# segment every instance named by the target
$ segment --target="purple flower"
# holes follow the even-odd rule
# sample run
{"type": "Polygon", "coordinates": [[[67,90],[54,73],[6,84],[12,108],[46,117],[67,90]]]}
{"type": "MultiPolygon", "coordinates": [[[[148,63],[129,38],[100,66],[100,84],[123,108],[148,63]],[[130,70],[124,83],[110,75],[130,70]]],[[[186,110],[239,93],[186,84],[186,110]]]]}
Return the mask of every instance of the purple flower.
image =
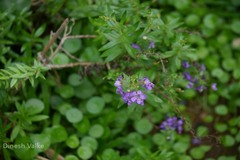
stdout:
{"type": "Polygon", "coordinates": [[[131,45],[134,49],[141,50],[140,46],[136,44],[132,43],[131,45]]]}
{"type": "Polygon", "coordinates": [[[191,89],[189,88],[193,88],[194,84],[195,83],[189,82],[186,87],[186,88],[191,89]]]}
{"type": "Polygon", "coordinates": [[[142,86],[146,88],[148,90],[152,90],[154,86],[154,84],[146,77],[144,77],[142,81],[141,79],[140,82],[143,82],[142,86]]]}
{"type": "Polygon", "coordinates": [[[165,130],[177,130],[179,134],[182,133],[183,129],[183,120],[181,118],[173,117],[168,117],[166,120],[161,123],[160,128],[160,129],[165,130]]]}
{"type": "Polygon", "coordinates": [[[146,99],[146,95],[141,91],[139,90],[135,92],[133,92],[132,96],[131,101],[141,105],[144,105],[144,100],[146,99]]]}
{"type": "Polygon", "coordinates": [[[201,66],[201,71],[205,71],[206,69],[205,65],[203,63],[201,66]]]}
{"type": "Polygon", "coordinates": [[[189,62],[185,61],[183,61],[182,64],[183,67],[187,69],[187,68],[191,67],[190,66],[189,62]]]}
{"type": "Polygon", "coordinates": [[[131,105],[133,102],[131,99],[133,95],[133,92],[125,92],[127,93],[123,93],[122,96],[123,99],[125,103],[128,103],[126,104],[131,105]]]}
{"type": "Polygon", "coordinates": [[[201,139],[199,138],[193,138],[192,140],[192,144],[196,145],[201,144],[201,139]]]}
{"type": "Polygon", "coordinates": [[[206,91],[206,87],[202,85],[201,85],[197,87],[196,86],[196,90],[200,93],[204,91],[205,89],[206,91]]]}
{"type": "Polygon", "coordinates": [[[192,79],[191,75],[187,72],[183,72],[183,75],[186,80],[191,81],[192,81],[192,79]]]}
{"type": "Polygon", "coordinates": [[[148,47],[148,49],[155,48],[155,44],[154,41],[151,41],[148,47]]]}
{"type": "Polygon", "coordinates": [[[217,89],[217,84],[216,83],[212,83],[211,86],[212,90],[216,91],[217,89]]]}

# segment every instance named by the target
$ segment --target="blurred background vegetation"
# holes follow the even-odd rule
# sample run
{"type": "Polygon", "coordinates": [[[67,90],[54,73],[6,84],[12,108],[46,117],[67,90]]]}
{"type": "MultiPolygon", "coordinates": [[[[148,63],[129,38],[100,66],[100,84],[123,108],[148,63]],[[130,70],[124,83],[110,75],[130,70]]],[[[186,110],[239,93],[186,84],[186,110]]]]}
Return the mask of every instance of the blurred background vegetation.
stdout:
{"type": "MultiPolygon", "coordinates": [[[[235,160],[240,159],[240,68],[240,0],[234,0],[112,0],[31,0],[0,0],[0,63],[1,69],[7,68],[15,78],[19,74],[23,75],[21,82],[12,78],[8,86],[3,77],[9,73],[5,70],[0,72],[1,83],[0,94],[0,134],[1,150],[0,159],[8,160],[13,159],[41,159],[41,158],[74,160],[81,159],[114,160],[158,160],[162,159],[179,160],[203,159],[210,160],[235,160]],[[185,43],[192,49],[188,55],[181,55],[204,64],[211,78],[209,83],[216,82],[219,90],[199,93],[194,90],[184,88],[181,80],[177,80],[176,74],[182,75],[179,65],[182,59],[175,58],[166,63],[166,68],[172,71],[171,76],[167,82],[177,81],[175,86],[165,86],[164,92],[168,91],[167,95],[178,97],[178,112],[170,102],[152,96],[144,108],[131,111],[125,106],[121,106],[121,99],[115,92],[114,81],[117,73],[125,72],[132,73],[131,67],[136,67],[134,62],[146,64],[152,63],[151,59],[143,62],[134,57],[135,51],[128,47],[131,43],[139,41],[140,33],[136,33],[120,42],[125,47],[121,48],[105,45],[119,37],[110,34],[110,30],[118,30],[109,24],[119,20],[119,30],[124,33],[126,37],[134,31],[138,21],[142,21],[140,28],[143,33],[149,33],[143,29],[149,27],[151,21],[146,20],[152,18],[153,25],[159,24],[153,17],[158,14],[164,22],[165,31],[152,33],[148,36],[163,46],[158,46],[163,53],[174,48],[172,44],[181,40],[181,34],[185,39],[185,43]],[[51,33],[56,31],[66,18],[74,19],[69,25],[73,25],[71,35],[93,35],[97,38],[90,38],[66,39],[62,48],[68,52],[59,52],[52,60],[52,65],[65,65],[75,62],[90,62],[91,65],[53,69],[45,68],[36,61],[40,53],[49,41],[51,33]],[[181,134],[174,132],[162,132],[159,128],[160,123],[168,116],[174,116],[185,117],[185,131],[181,134]],[[45,146],[41,148],[36,148],[7,149],[3,144],[37,144],[45,146]],[[175,88],[183,88],[185,91],[175,92],[175,88]],[[17,68],[11,67],[13,63],[17,63],[17,68]],[[133,58],[133,62],[129,62],[129,58],[133,58]],[[161,35],[156,37],[155,33],[161,35]]],[[[156,67],[145,73],[154,81],[155,85],[164,84],[165,74],[160,78],[156,76],[159,71],[156,67]]],[[[60,39],[55,40],[59,43],[60,39]]]]}

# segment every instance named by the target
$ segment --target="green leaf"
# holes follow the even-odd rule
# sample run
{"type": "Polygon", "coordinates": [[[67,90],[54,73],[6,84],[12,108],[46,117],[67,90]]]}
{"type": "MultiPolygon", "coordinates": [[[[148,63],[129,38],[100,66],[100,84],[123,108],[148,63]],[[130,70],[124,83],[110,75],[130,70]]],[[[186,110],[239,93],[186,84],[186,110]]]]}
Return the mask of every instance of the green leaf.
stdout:
{"type": "Polygon", "coordinates": [[[13,129],[11,133],[11,137],[10,135],[11,139],[10,137],[11,141],[12,141],[17,137],[21,129],[20,125],[16,125],[13,129]]]}
{"type": "Polygon", "coordinates": [[[99,49],[99,51],[102,51],[107,50],[119,44],[121,42],[117,40],[113,40],[115,41],[111,41],[106,44],[99,49]]]}
{"type": "Polygon", "coordinates": [[[223,146],[227,147],[231,147],[235,144],[235,140],[233,136],[231,135],[225,135],[223,138],[223,142],[222,140],[223,146]]]}
{"type": "Polygon", "coordinates": [[[68,52],[73,53],[74,53],[80,50],[82,46],[82,42],[81,39],[67,39],[64,43],[63,48],[64,46],[64,50],[65,48],[68,52]]]}
{"type": "Polygon", "coordinates": [[[64,160],[79,160],[77,156],[73,155],[68,155],[64,157],[64,160]]]}
{"type": "Polygon", "coordinates": [[[146,118],[142,118],[144,119],[140,119],[140,120],[135,122],[134,125],[135,130],[139,133],[142,134],[148,134],[153,128],[153,124],[146,118]]]}
{"type": "Polygon", "coordinates": [[[33,88],[34,84],[34,77],[29,77],[29,80],[33,88]]]}
{"type": "Polygon", "coordinates": [[[45,151],[46,150],[50,147],[51,142],[51,138],[50,135],[48,135],[43,133],[41,134],[32,134],[31,133],[30,138],[34,145],[35,143],[37,146],[35,148],[38,153],[41,152],[45,151]]]}
{"type": "Polygon", "coordinates": [[[86,146],[90,148],[94,151],[97,150],[98,146],[98,143],[96,139],[92,137],[88,136],[86,136],[82,138],[81,143],[82,146],[86,146]]]}
{"type": "Polygon", "coordinates": [[[184,142],[178,142],[174,144],[173,148],[176,152],[181,153],[185,153],[189,147],[189,144],[184,142]]]}
{"type": "Polygon", "coordinates": [[[73,86],[79,86],[81,84],[80,75],[78,74],[74,73],[70,75],[69,75],[68,79],[68,83],[73,86]]]}
{"type": "Polygon", "coordinates": [[[67,120],[72,123],[76,123],[80,122],[83,118],[83,114],[82,113],[79,109],[75,108],[70,108],[72,109],[67,110],[66,115],[67,120]]]}
{"type": "Polygon", "coordinates": [[[145,93],[147,96],[146,102],[147,100],[147,102],[155,107],[160,107],[163,102],[163,100],[157,96],[153,94],[145,92],[147,93],[145,93]]]}
{"type": "Polygon", "coordinates": [[[64,85],[62,86],[61,86],[58,88],[58,92],[62,97],[68,99],[66,98],[70,98],[74,96],[74,88],[72,86],[68,85],[64,85]]]}
{"type": "Polygon", "coordinates": [[[124,43],[124,46],[127,52],[132,58],[136,58],[136,55],[134,54],[133,49],[129,44],[124,43]]]}
{"type": "Polygon", "coordinates": [[[27,111],[28,115],[32,115],[37,114],[43,111],[44,107],[44,103],[40,100],[36,98],[32,98],[30,99],[26,102],[25,107],[27,111]]]}
{"type": "Polygon", "coordinates": [[[86,146],[81,146],[77,149],[77,153],[80,158],[85,160],[89,159],[93,156],[93,152],[92,149],[86,146]]]}
{"type": "Polygon", "coordinates": [[[28,118],[30,121],[41,121],[49,118],[49,116],[45,115],[35,115],[28,118]]]}
{"type": "Polygon", "coordinates": [[[77,135],[72,135],[69,137],[68,138],[66,141],[66,144],[68,147],[73,149],[78,147],[80,143],[79,141],[79,137],[78,139],[77,135]]]}
{"type": "Polygon", "coordinates": [[[217,107],[216,105],[215,112],[219,115],[226,115],[228,112],[228,108],[224,105],[218,105],[217,107]]]}
{"type": "Polygon", "coordinates": [[[60,64],[65,65],[63,64],[68,64],[69,62],[69,57],[62,53],[59,53],[55,56],[54,57],[52,60],[53,64],[59,65],[60,64]]]}
{"type": "Polygon", "coordinates": [[[30,138],[31,137],[20,137],[16,139],[14,145],[18,146],[19,147],[13,150],[17,157],[22,160],[28,160],[32,159],[37,155],[37,151],[35,147],[31,146],[34,145],[30,138]]]}
{"type": "Polygon", "coordinates": [[[34,37],[40,37],[42,35],[46,28],[46,24],[41,25],[39,28],[38,28],[34,34],[34,37]]]}
{"type": "Polygon", "coordinates": [[[104,127],[103,126],[99,124],[94,124],[96,125],[91,126],[89,130],[89,134],[91,137],[98,138],[102,137],[104,133],[104,127]]]}
{"type": "Polygon", "coordinates": [[[97,114],[101,113],[105,105],[105,102],[103,98],[99,97],[94,97],[89,100],[88,101],[86,105],[87,109],[88,112],[92,114],[97,114]]]}
{"type": "Polygon", "coordinates": [[[10,83],[10,86],[11,88],[17,83],[18,79],[15,79],[13,78],[10,83]]]}
{"type": "Polygon", "coordinates": [[[50,133],[51,138],[51,142],[52,144],[57,143],[58,143],[62,142],[66,140],[68,136],[67,135],[66,129],[62,126],[60,125],[56,125],[54,126],[48,130],[47,129],[46,134],[49,134],[50,133]]]}

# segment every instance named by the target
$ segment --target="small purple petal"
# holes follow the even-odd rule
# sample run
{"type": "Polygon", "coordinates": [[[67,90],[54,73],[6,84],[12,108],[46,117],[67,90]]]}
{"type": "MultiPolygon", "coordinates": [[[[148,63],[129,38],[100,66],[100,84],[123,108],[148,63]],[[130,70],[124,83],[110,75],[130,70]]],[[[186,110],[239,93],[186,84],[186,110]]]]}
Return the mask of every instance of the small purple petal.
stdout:
{"type": "Polygon", "coordinates": [[[136,44],[132,43],[131,45],[134,49],[141,50],[140,46],[136,44]]]}
{"type": "Polygon", "coordinates": [[[148,49],[155,48],[155,44],[154,41],[151,41],[148,47],[148,49]]]}
{"type": "Polygon", "coordinates": [[[193,88],[194,84],[191,82],[189,82],[186,87],[187,88],[189,88],[187,89],[193,88]]]}
{"type": "Polygon", "coordinates": [[[182,64],[183,67],[187,69],[187,68],[191,67],[190,66],[189,62],[185,61],[183,61],[182,64]]]}
{"type": "Polygon", "coordinates": [[[212,89],[212,90],[216,91],[217,89],[217,84],[216,83],[212,83],[211,87],[212,89]]]}
{"type": "Polygon", "coordinates": [[[203,63],[201,66],[201,71],[205,71],[206,69],[205,65],[203,63]]]}
{"type": "Polygon", "coordinates": [[[192,81],[192,79],[191,75],[187,72],[183,72],[183,75],[186,80],[191,81],[192,81]]]}

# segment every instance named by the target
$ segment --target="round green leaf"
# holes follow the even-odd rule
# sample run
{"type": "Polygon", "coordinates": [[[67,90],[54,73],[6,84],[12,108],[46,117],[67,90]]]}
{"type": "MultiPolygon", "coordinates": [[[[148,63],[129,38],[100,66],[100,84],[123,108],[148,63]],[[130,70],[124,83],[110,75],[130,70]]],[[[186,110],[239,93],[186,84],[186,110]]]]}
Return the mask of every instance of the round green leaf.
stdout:
{"type": "Polygon", "coordinates": [[[81,40],[82,39],[67,39],[64,43],[63,48],[64,46],[64,50],[65,48],[68,52],[73,53],[74,53],[80,49],[82,45],[81,40]]]}
{"type": "Polygon", "coordinates": [[[230,147],[234,145],[235,144],[235,140],[233,136],[229,135],[225,135],[223,138],[223,142],[222,140],[223,146],[228,147],[230,147]]]}
{"type": "Polygon", "coordinates": [[[239,31],[240,25],[240,20],[234,20],[231,25],[231,28],[233,32],[240,34],[240,29],[239,31]]]}
{"type": "Polygon", "coordinates": [[[185,153],[187,150],[189,146],[189,144],[187,143],[182,142],[178,142],[174,144],[173,148],[176,152],[181,153],[185,153]]]}
{"type": "Polygon", "coordinates": [[[36,147],[37,152],[42,152],[46,150],[50,147],[51,139],[50,135],[44,134],[32,134],[34,135],[30,135],[30,137],[33,143],[37,145],[39,147],[36,147]]]}
{"type": "Polygon", "coordinates": [[[166,144],[166,138],[163,134],[157,133],[158,134],[154,134],[153,138],[153,142],[159,146],[162,146],[165,142],[166,144]]]}
{"type": "Polygon", "coordinates": [[[75,108],[70,108],[72,109],[67,110],[66,115],[67,120],[72,123],[77,123],[81,121],[83,117],[83,115],[81,111],[79,109],[75,108]]]}
{"type": "Polygon", "coordinates": [[[185,20],[185,23],[189,26],[191,27],[194,26],[198,25],[200,21],[200,17],[194,14],[190,14],[190,16],[189,14],[185,20]]]}
{"type": "Polygon", "coordinates": [[[224,105],[218,105],[217,107],[216,105],[215,112],[219,115],[226,115],[228,112],[228,108],[224,105]]]}
{"type": "Polygon", "coordinates": [[[81,141],[81,146],[86,146],[90,148],[94,151],[97,149],[98,145],[98,143],[96,139],[92,137],[88,136],[84,137],[83,137],[81,141]]]}
{"type": "Polygon", "coordinates": [[[92,98],[88,101],[86,105],[87,109],[88,112],[92,114],[97,114],[101,113],[102,109],[103,110],[105,103],[104,99],[100,97],[94,97],[92,98]]]}
{"type": "Polygon", "coordinates": [[[26,108],[29,115],[32,115],[37,114],[43,111],[44,107],[44,103],[40,100],[36,98],[31,98],[33,99],[29,99],[26,103],[25,108],[26,108]]]}
{"type": "Polygon", "coordinates": [[[69,57],[62,53],[59,53],[55,56],[54,57],[52,60],[52,63],[56,65],[63,64],[61,65],[65,64],[68,64],[69,62],[69,57]]]}
{"type": "Polygon", "coordinates": [[[200,147],[197,147],[190,150],[190,155],[195,159],[203,159],[205,153],[204,152],[200,147]]]}
{"type": "Polygon", "coordinates": [[[214,29],[218,24],[219,19],[218,18],[216,15],[212,14],[208,14],[204,17],[203,21],[204,25],[209,28],[212,29],[214,29]]]}
{"type": "Polygon", "coordinates": [[[79,86],[75,87],[75,96],[79,98],[84,99],[92,97],[92,96],[96,91],[96,89],[95,88],[89,80],[85,79],[86,80],[83,80],[81,84],[79,86]]]}
{"type": "Polygon", "coordinates": [[[77,151],[78,156],[83,159],[85,160],[89,159],[93,156],[93,152],[91,148],[87,146],[80,146],[77,151]]]}
{"type": "Polygon", "coordinates": [[[95,138],[99,138],[103,136],[104,132],[104,127],[98,124],[94,124],[96,125],[91,126],[89,130],[89,135],[95,138]]]}
{"type": "Polygon", "coordinates": [[[77,156],[73,155],[68,155],[63,159],[66,160],[79,160],[77,156]]]}
{"type": "Polygon", "coordinates": [[[104,99],[105,103],[110,103],[112,101],[113,97],[113,95],[109,93],[106,93],[102,95],[103,99],[104,99]]]}
{"type": "Polygon", "coordinates": [[[68,85],[64,85],[58,88],[58,93],[64,98],[71,98],[74,94],[74,90],[72,86],[68,85]]]}
{"type": "Polygon", "coordinates": [[[199,126],[197,129],[197,136],[199,137],[206,136],[208,133],[208,128],[204,126],[199,126]]]}
{"type": "Polygon", "coordinates": [[[66,144],[68,147],[74,149],[72,148],[77,148],[78,147],[80,142],[79,143],[79,139],[76,135],[72,135],[69,137],[68,138],[66,141],[66,144]]]}
{"type": "Polygon", "coordinates": [[[74,126],[78,131],[78,132],[83,134],[87,133],[90,127],[90,123],[88,119],[87,118],[83,118],[83,120],[75,124],[73,124],[74,126]]]}
{"type": "Polygon", "coordinates": [[[218,95],[214,93],[212,93],[208,95],[208,101],[210,105],[215,105],[218,101],[218,95]]]}
{"type": "Polygon", "coordinates": [[[235,69],[236,67],[236,61],[234,59],[230,58],[226,59],[224,59],[222,63],[224,69],[228,71],[231,71],[235,69]]]}
{"type": "Polygon", "coordinates": [[[139,133],[141,134],[145,134],[149,133],[152,129],[153,128],[153,124],[146,118],[142,118],[144,119],[140,119],[140,120],[135,122],[134,125],[135,130],[139,133]]]}
{"type": "Polygon", "coordinates": [[[68,77],[68,83],[73,86],[79,86],[81,84],[80,75],[74,73],[72,74],[68,77]]]}
{"type": "Polygon", "coordinates": [[[62,103],[58,108],[57,106],[58,111],[63,115],[65,116],[67,111],[72,108],[71,104],[67,103],[62,103]]]}
{"type": "Polygon", "coordinates": [[[36,147],[33,146],[35,145],[30,139],[30,137],[18,137],[15,141],[13,150],[18,158],[22,160],[30,160],[34,158],[36,156],[38,152],[37,153],[36,147]]]}
{"type": "Polygon", "coordinates": [[[67,133],[64,127],[59,125],[55,125],[57,126],[52,126],[54,127],[50,128],[51,142],[53,143],[57,143],[65,141],[67,138],[67,133]]]}

